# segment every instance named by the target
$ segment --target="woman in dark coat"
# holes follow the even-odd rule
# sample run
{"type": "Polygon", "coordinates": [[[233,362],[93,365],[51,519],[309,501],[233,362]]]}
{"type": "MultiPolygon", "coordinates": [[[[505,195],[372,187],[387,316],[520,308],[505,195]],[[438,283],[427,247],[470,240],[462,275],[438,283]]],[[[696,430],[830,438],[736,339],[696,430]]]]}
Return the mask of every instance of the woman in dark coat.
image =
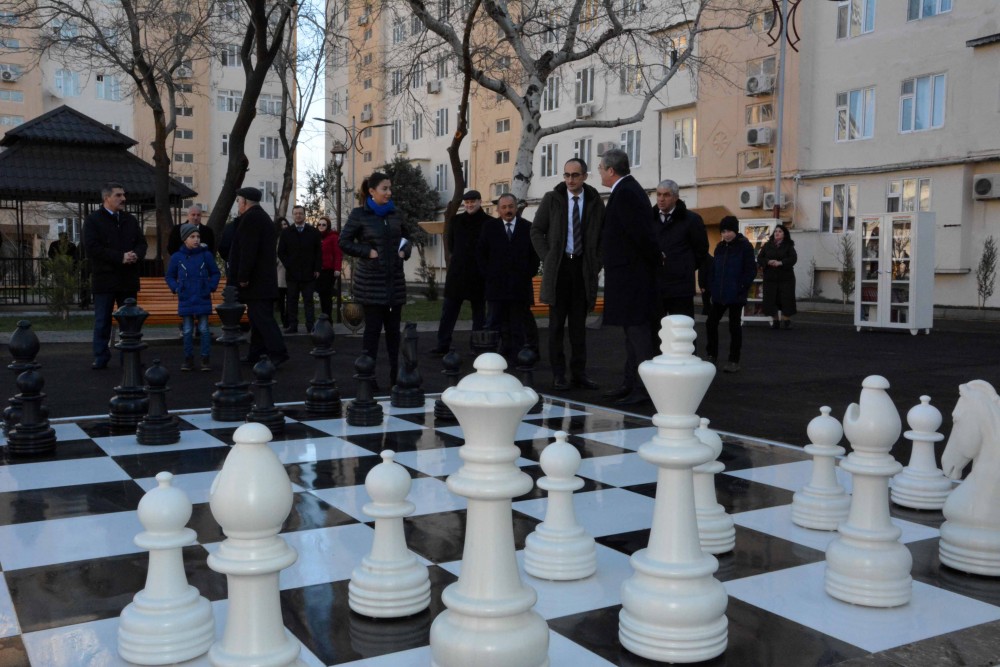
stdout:
{"type": "Polygon", "coordinates": [[[365,313],[365,328],[362,341],[364,354],[376,360],[379,339],[382,329],[386,331],[386,347],[389,358],[390,386],[396,382],[400,336],[401,309],[407,299],[403,263],[410,256],[412,249],[403,214],[396,210],[391,198],[391,181],[385,173],[376,172],[362,182],[361,189],[364,200],[363,205],[352,210],[340,236],[339,245],[344,254],[358,258],[353,274],[353,294],[355,301],[363,305],[365,313]]]}
{"type": "Polygon", "coordinates": [[[738,220],[733,216],[726,216],[720,222],[721,241],[716,248],[708,280],[712,303],[706,324],[707,340],[707,353],[710,361],[714,362],[718,354],[718,326],[724,314],[729,316],[730,346],[728,362],[723,368],[724,372],[736,372],[740,370],[740,362],[742,342],[742,310],[747,301],[747,296],[757,271],[753,248],[750,243],[738,230],[738,220]]]}
{"type": "Polygon", "coordinates": [[[770,238],[760,250],[757,260],[758,264],[763,270],[763,312],[772,318],[771,328],[777,330],[781,325],[787,330],[791,325],[791,316],[796,314],[794,266],[797,260],[797,256],[794,245],[787,228],[782,224],[778,224],[770,238]]]}

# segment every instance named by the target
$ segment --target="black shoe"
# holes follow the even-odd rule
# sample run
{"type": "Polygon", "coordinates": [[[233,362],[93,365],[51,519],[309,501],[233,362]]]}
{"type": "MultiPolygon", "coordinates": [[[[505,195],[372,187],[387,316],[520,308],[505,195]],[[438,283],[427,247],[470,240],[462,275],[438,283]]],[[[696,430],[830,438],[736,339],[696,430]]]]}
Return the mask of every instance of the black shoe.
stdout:
{"type": "Polygon", "coordinates": [[[260,359],[259,355],[256,357],[244,356],[239,358],[240,363],[245,364],[255,365],[260,359]]]}
{"type": "Polygon", "coordinates": [[[270,355],[269,357],[272,363],[276,368],[280,366],[289,360],[290,356],[286,353],[278,353],[280,354],[270,355]]]}
{"type": "Polygon", "coordinates": [[[649,401],[650,397],[645,391],[636,389],[623,397],[614,401],[614,405],[624,406],[641,404],[649,401]]]}
{"type": "Polygon", "coordinates": [[[790,329],[791,327],[791,321],[790,319],[786,319],[782,321],[782,328],[785,329],[790,329]]]}
{"type": "Polygon", "coordinates": [[[95,359],[91,366],[92,370],[103,370],[107,369],[109,361],[107,360],[95,359]]]}
{"type": "Polygon", "coordinates": [[[555,376],[553,383],[553,388],[556,390],[567,390],[570,388],[570,384],[564,376],[555,376]]]}
{"type": "Polygon", "coordinates": [[[572,382],[573,386],[590,390],[596,390],[600,388],[600,385],[585,375],[573,378],[572,382]]]}
{"type": "Polygon", "coordinates": [[[626,396],[632,392],[632,387],[625,385],[623,385],[615,389],[607,391],[602,393],[602,397],[610,399],[619,399],[626,396]]]}

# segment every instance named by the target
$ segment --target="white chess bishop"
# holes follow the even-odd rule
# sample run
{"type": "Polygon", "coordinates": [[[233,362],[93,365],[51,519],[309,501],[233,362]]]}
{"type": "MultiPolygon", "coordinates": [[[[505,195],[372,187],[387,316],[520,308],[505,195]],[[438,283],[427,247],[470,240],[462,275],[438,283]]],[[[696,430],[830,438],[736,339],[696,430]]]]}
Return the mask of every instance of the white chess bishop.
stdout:
{"type": "Polygon", "coordinates": [[[715,554],[727,553],[735,549],[736,535],[734,520],[717,501],[715,485],[715,476],[726,468],[718,459],[723,449],[723,442],[717,433],[709,427],[710,421],[702,417],[699,428],[694,431],[700,441],[712,449],[713,459],[697,466],[693,470],[696,513],[701,547],[706,553],[715,554]]]}
{"type": "Polygon", "coordinates": [[[792,510],[792,521],[797,525],[810,529],[831,531],[836,530],[839,524],[848,518],[851,499],[838,481],[836,475],[837,457],[842,456],[846,450],[838,444],[843,436],[843,429],[840,423],[833,417],[829,406],[824,406],[820,408],[821,414],[810,421],[807,427],[807,434],[811,444],[804,446],[804,451],[813,457],[811,481],[793,495],[792,510]]]}
{"type": "Polygon", "coordinates": [[[891,500],[898,505],[915,509],[928,510],[941,510],[952,489],[952,483],[935,464],[934,445],[944,439],[943,435],[937,432],[942,422],[942,416],[939,410],[930,404],[930,396],[920,396],[921,402],[907,413],[907,421],[910,428],[903,436],[912,441],[911,455],[908,465],[892,479],[890,491],[891,500]]]}

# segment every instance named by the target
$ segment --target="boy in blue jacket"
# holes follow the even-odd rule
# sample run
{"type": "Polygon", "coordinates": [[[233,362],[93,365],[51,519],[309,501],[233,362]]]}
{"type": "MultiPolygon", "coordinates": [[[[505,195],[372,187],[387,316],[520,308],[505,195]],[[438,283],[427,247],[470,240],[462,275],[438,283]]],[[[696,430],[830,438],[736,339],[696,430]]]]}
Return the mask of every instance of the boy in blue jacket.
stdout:
{"type": "Polygon", "coordinates": [[[752,245],[738,230],[739,220],[733,216],[726,216],[720,222],[721,240],[716,249],[709,274],[709,287],[711,295],[711,307],[706,324],[708,359],[714,363],[718,354],[718,327],[723,315],[728,315],[730,338],[728,362],[723,368],[724,372],[732,373],[740,371],[740,360],[742,341],[742,312],[747,300],[749,290],[757,273],[756,261],[752,245]]]}
{"type": "Polygon", "coordinates": [[[183,319],[182,329],[185,360],[181,367],[181,371],[192,371],[194,366],[193,353],[193,341],[194,323],[197,318],[200,339],[201,371],[211,371],[210,356],[211,339],[209,331],[209,316],[212,311],[211,294],[218,286],[221,276],[213,255],[207,246],[201,244],[197,225],[185,223],[180,227],[181,248],[172,255],[165,279],[172,292],[178,296],[178,313],[183,319]]]}

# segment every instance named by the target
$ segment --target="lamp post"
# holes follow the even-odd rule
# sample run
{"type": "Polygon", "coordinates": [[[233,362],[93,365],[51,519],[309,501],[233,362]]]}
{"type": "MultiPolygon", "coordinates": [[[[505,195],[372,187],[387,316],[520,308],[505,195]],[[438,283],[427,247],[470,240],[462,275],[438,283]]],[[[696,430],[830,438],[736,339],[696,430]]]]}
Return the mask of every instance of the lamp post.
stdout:
{"type": "MultiPolygon", "coordinates": [[[[343,142],[336,141],[331,149],[332,161],[333,161],[335,177],[335,190],[334,202],[336,214],[336,228],[339,236],[342,228],[342,167],[347,147],[343,142]]],[[[336,281],[336,319],[337,323],[342,323],[342,288],[343,270],[341,270],[341,275],[336,281]]]]}

